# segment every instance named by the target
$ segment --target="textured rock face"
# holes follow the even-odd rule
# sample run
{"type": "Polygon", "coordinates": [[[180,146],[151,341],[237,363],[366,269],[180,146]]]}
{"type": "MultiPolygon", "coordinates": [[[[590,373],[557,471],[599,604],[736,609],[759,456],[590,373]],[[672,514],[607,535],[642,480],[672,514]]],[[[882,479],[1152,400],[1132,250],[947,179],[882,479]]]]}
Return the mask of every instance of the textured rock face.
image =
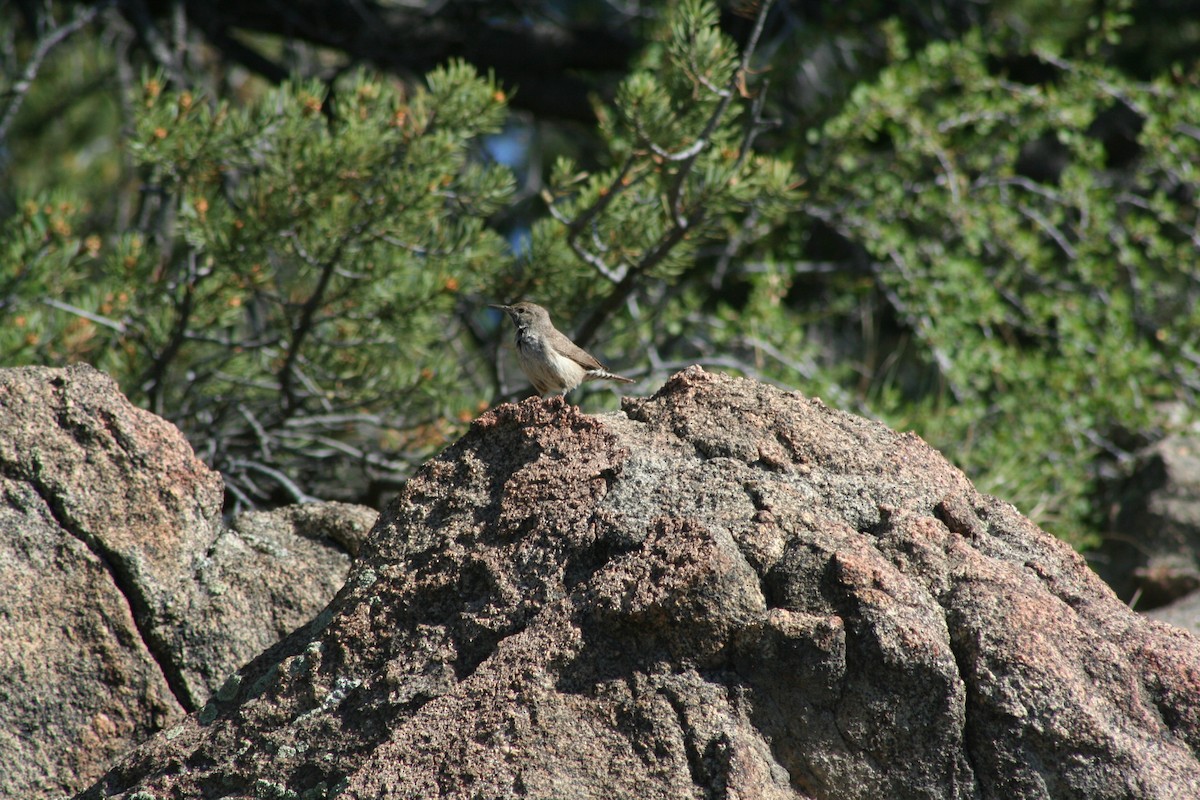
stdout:
{"type": "MultiPolygon", "coordinates": [[[[329,600],[349,569],[349,556],[313,539],[321,511],[305,507],[271,526],[250,518],[230,532],[217,524],[223,494],[220,477],[198,461],[179,432],[165,421],[132,406],[103,374],[84,366],[65,369],[0,369],[0,647],[0,797],[63,797],[92,783],[123,752],[200,705],[227,674],[309,618],[329,600]],[[334,552],[322,562],[305,547],[334,552]]],[[[342,522],[365,531],[373,519],[357,510],[342,522]]]]}
{"type": "Polygon", "coordinates": [[[206,552],[195,554],[191,569],[179,571],[179,593],[163,615],[162,634],[173,664],[178,664],[189,710],[199,708],[232,672],[312,618],[337,593],[349,572],[351,557],[379,515],[363,506],[332,502],[297,505],[271,511],[244,513],[233,520],[231,527],[219,530],[206,552]]]}
{"type": "Polygon", "coordinates": [[[1130,613],[1066,546],[1038,530],[1009,506],[984,496],[921,440],[756,383],[710,375],[694,368],[673,378],[654,398],[626,402],[624,413],[592,418],[556,401],[534,399],[489,411],[461,441],[424,467],[380,519],[340,593],[314,621],[248,665],[204,709],[134,751],[82,797],[177,797],[508,798],[1176,798],[1200,795],[1200,644],[1188,634],[1130,613]]]}
{"type": "Polygon", "coordinates": [[[173,585],[169,570],[189,560],[196,536],[211,539],[221,491],[220,478],[199,464],[176,429],[129,405],[100,373],[82,368],[67,370],[0,370],[0,482],[5,502],[0,505],[0,583],[0,724],[6,768],[0,771],[0,796],[59,795],[100,774],[111,760],[133,744],[184,715],[156,658],[155,649],[162,644],[146,614],[165,600],[150,587],[173,585]]]}

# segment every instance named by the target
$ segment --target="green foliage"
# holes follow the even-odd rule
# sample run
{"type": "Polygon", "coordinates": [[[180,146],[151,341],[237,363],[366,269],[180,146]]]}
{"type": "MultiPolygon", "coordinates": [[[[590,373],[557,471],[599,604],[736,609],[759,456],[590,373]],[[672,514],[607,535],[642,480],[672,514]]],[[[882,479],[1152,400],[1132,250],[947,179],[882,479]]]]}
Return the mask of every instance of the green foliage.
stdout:
{"type": "MultiPolygon", "coordinates": [[[[5,170],[14,197],[0,197],[0,359],[6,364],[90,361],[113,374],[129,396],[177,422],[241,500],[274,502],[311,493],[364,499],[363,474],[344,471],[349,463],[394,483],[484,406],[524,392],[504,324],[484,309],[487,303],[528,298],[549,306],[561,327],[615,368],[651,384],[693,362],[819,393],[835,405],[916,429],[989,489],[1079,545],[1095,518],[1091,483],[1099,463],[1119,460],[1156,430],[1164,400],[1194,408],[1200,373],[1196,341],[1200,90],[1189,24],[1165,25],[1143,4],[1009,2],[950,6],[830,5],[819,28],[780,14],[762,33],[769,2],[752,6],[759,18],[735,25],[709,1],[677,0],[639,19],[653,34],[624,77],[595,76],[595,130],[508,115],[503,89],[461,62],[442,67],[414,89],[363,74],[343,74],[333,85],[298,79],[267,92],[217,59],[198,70],[200,29],[156,28],[173,47],[147,49],[162,68],[120,99],[103,88],[136,75],[132,31],[85,7],[44,7],[44,44],[76,24],[74,43],[39,52],[14,29],[0,38],[7,76],[47,56],[29,92],[7,77],[0,117],[14,122],[5,170]],[[520,184],[489,160],[489,143],[501,129],[529,134],[520,184]],[[526,243],[514,257],[493,226],[526,243]],[[79,15],[128,46],[114,48],[79,15]]],[[[261,31],[239,41],[272,60],[323,74],[344,55],[261,31]]],[[[613,402],[611,392],[572,396],[589,407],[613,402]]]]}
{"type": "MultiPolygon", "coordinates": [[[[120,178],[122,162],[119,146],[122,119],[117,95],[96,89],[115,82],[112,45],[98,37],[80,35],[74,46],[52,50],[33,82],[11,133],[0,151],[0,214],[8,214],[16,197],[31,197],[71,187],[74,205],[84,212],[79,224],[86,224],[113,195],[113,186],[120,178]]],[[[21,68],[16,64],[0,63],[0,111],[5,101],[19,93],[21,68]]],[[[13,35],[13,18],[0,13],[0,42],[13,35]]]]}
{"type": "Polygon", "coordinates": [[[1196,281],[1195,248],[1200,239],[1195,204],[1200,139],[1188,133],[1200,96],[1194,77],[1189,85],[1139,84],[1099,65],[1065,60],[1045,51],[1035,54],[1054,80],[1023,84],[1009,77],[976,34],[956,43],[939,43],[883,72],[876,83],[859,87],[843,113],[827,125],[810,154],[811,169],[821,177],[815,195],[839,230],[868,251],[878,285],[935,368],[937,384],[890,388],[877,399],[892,416],[910,419],[932,442],[994,489],[1065,534],[1087,528],[1087,485],[1099,453],[1118,451],[1113,434],[1152,426],[1156,402],[1189,399],[1200,385],[1195,339],[1200,284],[1196,281]],[[1135,160],[1120,164],[1121,123],[1144,119],[1135,160]],[[910,405],[932,391],[938,399],[930,406],[910,405]]]}
{"type": "MultiPolygon", "coordinates": [[[[7,363],[58,363],[87,357],[94,349],[96,325],[84,316],[62,313],[44,301],[53,298],[64,277],[83,274],[95,260],[101,243],[97,236],[81,240],[75,235],[81,212],[74,199],[60,191],[21,204],[17,212],[0,224],[0,263],[7,265],[0,272],[0,349],[7,363]]],[[[96,298],[94,290],[88,306],[98,309],[113,298],[96,298]]]]}
{"type": "Polygon", "coordinates": [[[447,328],[459,292],[476,292],[503,266],[504,243],[484,223],[512,194],[512,175],[469,155],[478,139],[499,129],[506,109],[499,87],[458,62],[430,73],[425,87],[406,97],[392,85],[360,73],[339,85],[332,96],[314,82],[289,83],[242,108],[164,88],[162,76],[146,77],[136,102],[130,151],[144,176],[143,226],[108,239],[72,240],[69,203],[29,204],[24,216],[7,221],[14,232],[5,263],[19,265],[5,287],[6,317],[40,333],[37,342],[16,323],[0,328],[0,352],[9,364],[85,359],[112,373],[131,397],[176,421],[230,475],[254,468],[293,471],[310,467],[324,454],[357,450],[364,423],[399,431],[391,448],[413,457],[442,442],[439,419],[480,401],[462,393],[463,365],[444,351],[447,328]]]}
{"type": "Polygon", "coordinates": [[[621,83],[612,106],[597,106],[599,128],[611,166],[589,173],[567,159],[559,159],[551,170],[545,195],[553,218],[534,226],[530,259],[549,266],[543,281],[531,282],[522,288],[542,293],[553,304],[600,307],[583,323],[583,339],[590,338],[599,323],[630,296],[677,282],[704,244],[735,236],[747,216],[778,222],[794,202],[794,176],[789,163],[753,153],[753,143],[762,123],[755,107],[744,98],[746,69],[733,42],[719,31],[716,6],[699,0],[684,0],[669,15],[657,40],[648,48],[640,64],[621,83]]]}
{"type": "MultiPolygon", "coordinates": [[[[556,309],[590,308],[579,337],[584,345],[628,301],[677,285],[702,245],[726,239],[762,235],[793,203],[790,165],[752,152],[763,123],[747,77],[747,57],[720,31],[714,4],[686,0],[665,17],[659,38],[620,86],[611,107],[597,107],[608,166],[591,172],[560,159],[543,194],[552,213],[532,226],[528,258],[510,270],[506,245],[486,223],[512,201],[513,177],[484,158],[479,143],[502,128],[505,93],[461,62],[436,70],[411,94],[364,74],[342,80],[330,91],[316,81],[294,81],[241,103],[167,85],[166,72],[147,76],[130,102],[128,154],[139,174],[141,202],[134,223],[101,236],[72,236],[72,202],[30,205],[27,216],[7,221],[23,235],[13,237],[6,263],[19,265],[1,310],[23,324],[0,332],[0,356],[9,364],[87,360],[114,375],[130,397],[178,423],[243,501],[275,500],[270,485],[301,498],[330,464],[350,456],[401,479],[409,463],[426,455],[508,383],[488,379],[473,316],[483,302],[530,296],[556,309]]],[[[684,303],[646,325],[627,320],[610,332],[611,346],[637,353],[659,323],[677,326],[688,307],[684,303]]]]}

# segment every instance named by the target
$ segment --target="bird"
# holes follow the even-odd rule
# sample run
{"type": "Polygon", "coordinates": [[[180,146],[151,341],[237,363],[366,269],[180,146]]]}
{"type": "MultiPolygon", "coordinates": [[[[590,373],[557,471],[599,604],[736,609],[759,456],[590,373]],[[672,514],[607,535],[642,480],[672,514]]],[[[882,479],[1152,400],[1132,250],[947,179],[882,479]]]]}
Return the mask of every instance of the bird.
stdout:
{"type": "Polygon", "coordinates": [[[546,309],[532,302],[519,302],[513,305],[489,305],[506,313],[516,327],[516,344],[520,366],[539,395],[559,394],[564,395],[586,381],[602,379],[625,383],[634,383],[632,379],[612,373],[595,358],[555,328],[546,309]]]}

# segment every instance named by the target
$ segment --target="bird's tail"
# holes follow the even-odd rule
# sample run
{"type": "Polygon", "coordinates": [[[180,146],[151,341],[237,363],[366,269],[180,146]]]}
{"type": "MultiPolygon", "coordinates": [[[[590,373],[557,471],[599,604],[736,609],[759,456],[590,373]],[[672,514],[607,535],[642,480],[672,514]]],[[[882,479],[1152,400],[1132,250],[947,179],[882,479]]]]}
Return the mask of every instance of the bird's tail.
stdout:
{"type": "Polygon", "coordinates": [[[635,383],[633,379],[628,378],[612,373],[605,369],[594,369],[588,371],[585,376],[585,380],[591,380],[602,379],[615,381],[625,383],[635,383]]]}

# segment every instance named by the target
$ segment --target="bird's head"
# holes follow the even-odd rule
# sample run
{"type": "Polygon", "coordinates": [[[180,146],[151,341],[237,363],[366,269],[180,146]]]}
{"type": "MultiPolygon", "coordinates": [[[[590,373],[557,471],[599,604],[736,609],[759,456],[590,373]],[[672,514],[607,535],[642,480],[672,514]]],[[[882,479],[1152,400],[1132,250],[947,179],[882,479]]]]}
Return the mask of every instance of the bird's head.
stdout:
{"type": "Polygon", "coordinates": [[[513,305],[491,305],[490,307],[504,311],[518,328],[522,330],[534,326],[540,322],[547,326],[551,326],[549,314],[543,307],[531,302],[520,302],[513,305]]]}

